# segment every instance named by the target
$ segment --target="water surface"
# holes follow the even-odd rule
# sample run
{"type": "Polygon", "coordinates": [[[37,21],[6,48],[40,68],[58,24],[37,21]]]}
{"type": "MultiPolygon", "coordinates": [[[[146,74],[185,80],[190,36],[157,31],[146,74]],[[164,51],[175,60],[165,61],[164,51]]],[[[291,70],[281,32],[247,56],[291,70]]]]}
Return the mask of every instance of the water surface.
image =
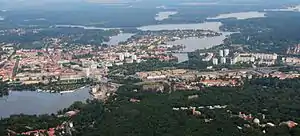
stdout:
{"type": "Polygon", "coordinates": [[[104,42],[104,44],[111,45],[118,45],[119,42],[123,42],[127,40],[132,36],[135,34],[129,33],[121,33],[115,36],[112,36],[109,42],[104,42]]]}
{"type": "Polygon", "coordinates": [[[195,29],[210,30],[217,32],[220,32],[220,26],[222,26],[222,23],[220,22],[203,22],[205,23],[189,24],[167,24],[157,25],[153,25],[138,27],[139,30],[146,31],[151,31],[168,30],[191,30],[195,29]]]}
{"type": "Polygon", "coordinates": [[[167,11],[163,12],[159,12],[158,14],[156,14],[155,20],[161,21],[167,19],[172,15],[174,15],[178,13],[179,12],[173,11],[167,11]]]}
{"type": "Polygon", "coordinates": [[[264,12],[260,12],[255,11],[251,12],[239,12],[235,13],[221,14],[215,17],[210,17],[206,19],[221,19],[234,18],[240,20],[254,18],[259,18],[266,17],[266,13],[264,12]]]}
{"type": "Polygon", "coordinates": [[[67,108],[76,101],[84,101],[87,99],[91,98],[90,94],[89,93],[89,88],[84,88],[72,93],[58,94],[60,93],[50,93],[31,91],[21,91],[23,92],[15,91],[11,91],[9,95],[4,97],[0,98],[0,117],[8,117],[13,114],[21,114],[21,113],[33,115],[34,114],[48,114],[55,113],[59,110],[66,108],[67,108]]]}
{"type": "Polygon", "coordinates": [[[55,25],[55,27],[62,28],[81,28],[89,30],[108,30],[119,29],[121,28],[109,28],[97,27],[91,26],[77,25],[55,25]]]}

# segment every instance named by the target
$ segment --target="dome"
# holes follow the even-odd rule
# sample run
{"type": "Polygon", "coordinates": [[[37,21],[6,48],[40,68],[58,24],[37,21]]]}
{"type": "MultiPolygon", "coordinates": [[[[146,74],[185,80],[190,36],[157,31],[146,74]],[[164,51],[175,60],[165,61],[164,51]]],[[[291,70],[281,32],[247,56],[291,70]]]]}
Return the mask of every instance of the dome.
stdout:
{"type": "Polygon", "coordinates": [[[260,120],[256,118],[253,120],[253,123],[258,124],[260,123],[260,120]]]}

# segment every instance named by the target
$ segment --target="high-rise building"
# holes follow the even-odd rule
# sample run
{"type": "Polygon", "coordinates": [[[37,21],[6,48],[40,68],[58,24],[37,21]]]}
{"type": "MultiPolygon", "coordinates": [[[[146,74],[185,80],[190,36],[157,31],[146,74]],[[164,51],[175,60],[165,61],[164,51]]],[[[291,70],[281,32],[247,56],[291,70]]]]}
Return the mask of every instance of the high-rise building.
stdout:
{"type": "Polygon", "coordinates": [[[132,60],[137,60],[137,55],[132,55],[131,58],[132,56],[132,60]]]}
{"type": "Polygon", "coordinates": [[[219,50],[219,56],[223,57],[224,55],[224,51],[223,50],[219,50]]]}
{"type": "Polygon", "coordinates": [[[126,57],[130,57],[131,54],[127,52],[125,52],[124,55],[126,57]]]}
{"type": "Polygon", "coordinates": [[[213,58],[213,65],[218,65],[218,59],[217,58],[213,58]]]}
{"type": "Polygon", "coordinates": [[[224,55],[225,57],[229,55],[230,51],[229,49],[224,49],[224,55]]]}
{"type": "Polygon", "coordinates": [[[230,59],[230,64],[233,65],[235,64],[234,59],[230,59]]]}
{"type": "Polygon", "coordinates": [[[91,74],[90,68],[84,68],[85,74],[86,72],[86,77],[90,77],[90,72],[91,74]]]}
{"type": "Polygon", "coordinates": [[[223,57],[221,59],[221,64],[226,64],[226,59],[227,58],[223,57]]]}
{"type": "Polygon", "coordinates": [[[126,58],[125,57],[123,53],[120,53],[119,56],[119,60],[122,61],[126,58]]]}

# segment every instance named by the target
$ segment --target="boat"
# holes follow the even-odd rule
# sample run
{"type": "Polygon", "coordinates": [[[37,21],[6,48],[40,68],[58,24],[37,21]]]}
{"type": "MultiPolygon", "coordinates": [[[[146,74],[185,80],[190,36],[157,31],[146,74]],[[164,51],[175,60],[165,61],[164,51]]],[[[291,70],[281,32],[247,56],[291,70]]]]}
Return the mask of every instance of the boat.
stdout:
{"type": "Polygon", "coordinates": [[[68,93],[72,93],[76,91],[74,90],[69,90],[67,91],[61,91],[60,94],[68,93]]]}

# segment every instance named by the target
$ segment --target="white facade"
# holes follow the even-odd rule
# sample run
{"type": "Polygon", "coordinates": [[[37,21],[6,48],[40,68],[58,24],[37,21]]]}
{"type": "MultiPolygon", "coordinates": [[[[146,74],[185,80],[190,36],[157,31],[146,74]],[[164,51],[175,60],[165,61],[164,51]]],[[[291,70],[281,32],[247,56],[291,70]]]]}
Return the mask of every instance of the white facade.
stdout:
{"type": "Polygon", "coordinates": [[[89,77],[91,72],[90,69],[91,68],[84,68],[85,74],[86,72],[86,77],[89,77]]]}
{"type": "Polygon", "coordinates": [[[213,65],[218,65],[218,59],[217,58],[213,58],[213,65]]]}
{"type": "Polygon", "coordinates": [[[130,57],[131,54],[127,52],[125,52],[124,55],[126,57],[130,57]]]}
{"type": "Polygon", "coordinates": [[[256,53],[240,53],[242,54],[238,54],[233,58],[233,62],[234,64],[238,62],[254,62],[258,60],[258,64],[264,64],[271,65],[275,64],[275,60],[277,59],[278,55],[276,54],[272,54],[256,53]]]}
{"type": "Polygon", "coordinates": [[[223,57],[221,59],[221,64],[226,64],[226,59],[227,58],[223,57]]]}
{"type": "Polygon", "coordinates": [[[223,57],[224,55],[224,51],[223,50],[219,50],[219,56],[223,57]]]}
{"type": "Polygon", "coordinates": [[[254,62],[255,61],[255,57],[251,54],[245,53],[241,54],[237,54],[233,59],[233,64],[236,64],[238,62],[243,62],[241,63],[250,62],[254,62]]]}
{"type": "Polygon", "coordinates": [[[132,55],[131,58],[132,56],[132,60],[137,60],[137,55],[132,55]]]}
{"type": "Polygon", "coordinates": [[[257,53],[252,55],[257,59],[266,60],[276,60],[278,56],[278,55],[274,53],[275,54],[267,54],[261,53],[257,53]]]}
{"type": "Polygon", "coordinates": [[[122,61],[125,59],[125,55],[121,53],[119,55],[119,60],[122,61]]]}
{"type": "Polygon", "coordinates": [[[89,67],[92,69],[97,69],[98,65],[99,64],[93,64],[89,67]]]}
{"type": "Polygon", "coordinates": [[[210,61],[213,57],[214,54],[212,53],[208,53],[206,57],[202,59],[202,61],[206,61],[206,62],[210,61]]]}
{"type": "Polygon", "coordinates": [[[228,56],[230,52],[230,50],[228,49],[224,49],[224,56],[228,56]]]}

